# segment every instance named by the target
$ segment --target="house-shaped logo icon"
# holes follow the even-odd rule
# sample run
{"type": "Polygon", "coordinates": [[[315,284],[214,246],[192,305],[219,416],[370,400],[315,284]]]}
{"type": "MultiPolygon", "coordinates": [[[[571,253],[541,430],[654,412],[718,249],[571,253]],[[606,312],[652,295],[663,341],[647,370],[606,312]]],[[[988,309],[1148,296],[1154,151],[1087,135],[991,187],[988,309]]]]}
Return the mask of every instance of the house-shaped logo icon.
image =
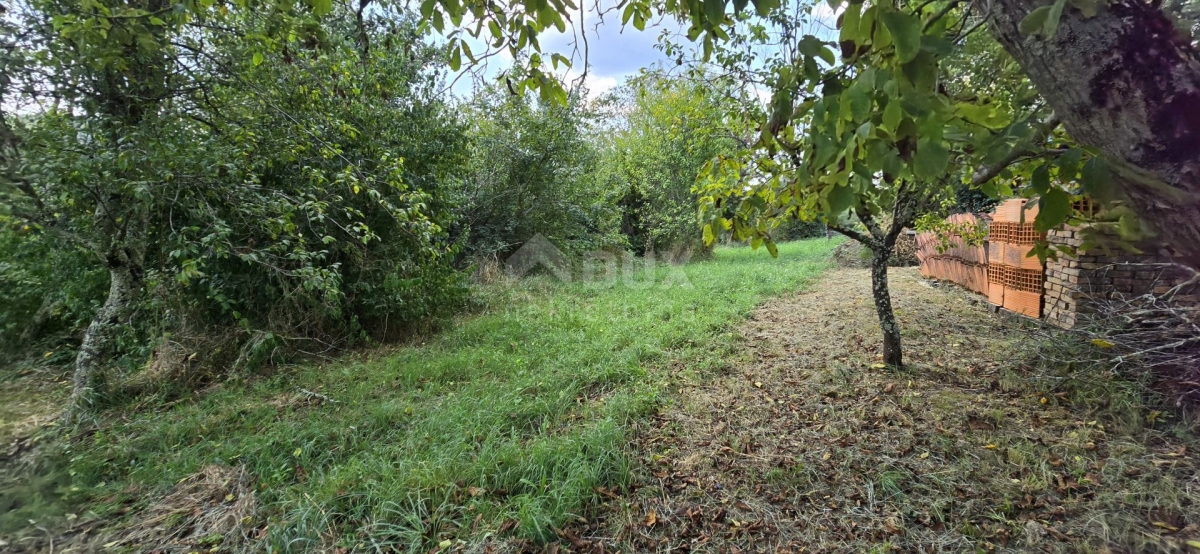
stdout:
{"type": "Polygon", "coordinates": [[[572,279],[571,264],[567,256],[545,237],[539,233],[527,241],[516,251],[505,260],[505,265],[509,274],[515,277],[522,277],[540,265],[561,281],[569,283],[572,279]]]}

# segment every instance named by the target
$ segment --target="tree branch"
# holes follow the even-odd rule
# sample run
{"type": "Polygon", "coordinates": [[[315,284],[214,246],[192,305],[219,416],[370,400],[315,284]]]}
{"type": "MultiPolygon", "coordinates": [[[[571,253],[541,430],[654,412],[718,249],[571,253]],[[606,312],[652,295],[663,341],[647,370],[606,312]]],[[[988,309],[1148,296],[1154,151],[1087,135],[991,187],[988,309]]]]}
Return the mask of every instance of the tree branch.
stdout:
{"type": "Polygon", "coordinates": [[[844,227],[836,223],[827,223],[828,228],[836,232],[861,243],[869,248],[874,249],[877,247],[877,241],[873,238],[858,231],[850,228],[844,227]]]}
{"type": "Polygon", "coordinates": [[[885,235],[872,214],[864,207],[860,206],[855,209],[855,214],[865,225],[875,241],[883,241],[886,235],[885,235]]]}
{"type": "MultiPolygon", "coordinates": [[[[988,182],[997,176],[1005,169],[1020,159],[1038,152],[1034,148],[1027,146],[1019,146],[1015,145],[1009,153],[997,163],[979,168],[972,177],[970,187],[978,187],[988,182]]],[[[1061,122],[1059,116],[1053,116],[1043,123],[1030,142],[1034,144],[1043,142],[1046,138],[1061,122]]]]}

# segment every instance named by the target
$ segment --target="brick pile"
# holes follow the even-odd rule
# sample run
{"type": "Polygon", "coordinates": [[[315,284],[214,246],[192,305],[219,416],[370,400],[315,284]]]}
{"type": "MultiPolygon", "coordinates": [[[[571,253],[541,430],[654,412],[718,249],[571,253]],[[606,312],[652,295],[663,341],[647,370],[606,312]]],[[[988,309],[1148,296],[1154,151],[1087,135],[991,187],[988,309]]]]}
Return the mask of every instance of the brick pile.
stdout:
{"type": "MultiPolygon", "coordinates": [[[[1143,253],[1107,252],[1098,248],[1081,250],[1083,243],[1082,230],[1077,227],[1066,227],[1049,231],[1047,239],[1050,244],[1076,247],[1075,256],[1059,255],[1058,260],[1047,260],[1044,287],[1045,303],[1045,320],[1057,326],[1069,329],[1079,323],[1082,316],[1093,310],[1096,302],[1116,298],[1129,298],[1147,294],[1163,294],[1187,279],[1187,274],[1171,264],[1176,260],[1170,250],[1150,245],[1138,245],[1143,253]]],[[[1194,304],[1199,300],[1195,295],[1180,295],[1175,297],[1175,301],[1194,304]]]]}
{"type": "Polygon", "coordinates": [[[1035,256],[1030,256],[1030,252],[1042,235],[1034,229],[1033,223],[1037,210],[1036,206],[1027,206],[1025,199],[1013,199],[1000,204],[995,210],[987,241],[987,254],[989,285],[987,292],[989,302],[1012,312],[1040,319],[1042,311],[1043,268],[1040,260],[1035,256]]]}
{"type": "MultiPolygon", "coordinates": [[[[1096,302],[1117,298],[1130,298],[1147,294],[1162,294],[1188,279],[1188,274],[1174,265],[1175,258],[1170,250],[1151,244],[1135,245],[1143,253],[1111,252],[1098,248],[1083,249],[1083,230],[1069,226],[1049,231],[1044,238],[1053,246],[1070,246],[1076,250],[1073,256],[1062,254],[1043,265],[1037,257],[1029,255],[1034,245],[1042,236],[1032,225],[1037,210],[1020,198],[1003,202],[992,215],[987,239],[983,247],[968,247],[957,237],[949,237],[951,247],[940,253],[936,249],[943,244],[935,233],[923,233],[917,236],[918,255],[922,275],[941,280],[949,280],[987,296],[990,303],[1009,311],[1041,319],[1060,327],[1071,328],[1078,324],[1084,315],[1095,309],[1096,302]]],[[[1180,294],[1174,300],[1185,304],[1200,305],[1200,295],[1180,294]]],[[[975,222],[977,216],[965,214],[950,217],[950,223],[975,222]]],[[[1095,208],[1088,203],[1079,203],[1072,208],[1085,214],[1095,208]]],[[[980,219],[987,221],[988,215],[981,215],[980,219]]]]}
{"type": "MultiPolygon", "coordinates": [[[[922,275],[929,278],[952,281],[970,290],[986,295],[988,289],[987,256],[983,245],[972,246],[966,243],[960,236],[950,235],[945,242],[935,233],[927,232],[916,235],[917,257],[922,275]]],[[[955,214],[946,219],[949,223],[956,224],[976,225],[980,218],[973,214],[955,214]]]]}

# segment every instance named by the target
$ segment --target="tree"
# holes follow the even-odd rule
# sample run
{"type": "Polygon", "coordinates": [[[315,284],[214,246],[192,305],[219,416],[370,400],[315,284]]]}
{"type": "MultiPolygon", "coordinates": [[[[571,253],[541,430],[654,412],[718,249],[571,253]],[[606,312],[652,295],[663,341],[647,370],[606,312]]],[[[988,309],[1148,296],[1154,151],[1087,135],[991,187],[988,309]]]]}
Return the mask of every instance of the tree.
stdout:
{"type": "MultiPolygon", "coordinates": [[[[1157,5],[1130,0],[1058,0],[1048,3],[1037,0],[1007,0],[1000,2],[962,2],[952,0],[874,4],[898,15],[869,23],[890,39],[892,23],[903,37],[900,43],[866,41],[854,44],[871,49],[898,48],[919,58],[955,50],[960,44],[941,40],[926,27],[912,26],[915,17],[925,23],[955,12],[971,31],[987,27],[1021,65],[1050,107],[1085,152],[1080,158],[1101,157],[1091,168],[1111,167],[1111,176],[1102,171],[1063,176],[1064,180],[1086,178],[1112,182],[1113,190],[1195,266],[1200,260],[1200,218],[1195,217],[1200,196],[1196,179],[1198,122],[1195,117],[1200,77],[1194,40],[1184,31],[1197,29],[1195,4],[1184,0],[1166,3],[1174,15],[1190,19],[1179,26],[1157,5]]],[[[455,24],[469,12],[477,21],[471,33],[479,37],[487,27],[497,49],[519,50],[529,44],[536,50],[537,31],[552,24],[561,28],[567,5],[553,2],[540,6],[524,6],[508,11],[485,3],[443,6],[435,0],[425,0],[422,12],[441,30],[447,17],[455,24]]],[[[691,23],[686,37],[701,44],[705,61],[737,35],[729,29],[742,18],[751,2],[680,0],[657,4],[648,0],[630,0],[621,10],[622,21],[640,29],[658,13],[691,23]]],[[[1070,217],[1068,193],[1053,187],[1038,187],[1057,191],[1041,201],[1051,206],[1042,227],[1052,227],[1070,217]]],[[[752,3],[759,16],[772,17],[796,8],[781,9],[777,0],[759,0],[752,3]]],[[[980,168],[979,175],[1001,175],[1005,164],[980,168]]],[[[462,57],[461,40],[449,44],[454,56],[462,57]]],[[[1065,166],[1055,166],[1055,172],[1079,167],[1070,158],[1065,166]]],[[[754,57],[742,56],[743,67],[754,68],[754,57]]],[[[521,86],[539,87],[539,79],[527,79],[521,86]]],[[[828,4],[835,10],[846,3],[834,0],[828,4]]],[[[1013,159],[1029,156],[1015,148],[1013,159]]]]}
{"type": "Polygon", "coordinates": [[[464,177],[456,188],[453,199],[463,233],[467,235],[467,254],[473,257],[505,256],[538,233],[572,254],[615,244],[615,213],[607,191],[593,177],[600,154],[591,133],[597,117],[586,99],[586,90],[576,89],[569,96],[566,104],[510,93],[505,87],[493,85],[478,91],[464,109],[469,126],[471,156],[464,177]]]}
{"type": "Polygon", "coordinates": [[[699,171],[713,157],[736,153],[744,140],[740,114],[747,101],[730,81],[701,73],[673,77],[660,69],[646,72],[633,78],[610,98],[613,125],[608,131],[598,178],[620,194],[626,235],[634,251],[675,251],[681,248],[701,249],[696,208],[698,196],[693,189],[699,171]]]}
{"type": "MultiPolygon", "coordinates": [[[[710,220],[703,233],[708,240],[725,231],[774,251],[772,231],[784,217],[817,220],[867,247],[872,253],[871,273],[874,302],[883,335],[883,361],[896,368],[903,364],[900,330],[893,313],[888,286],[887,264],[899,235],[922,215],[942,209],[964,178],[960,164],[1011,152],[1015,140],[1031,151],[1039,141],[1026,139],[1037,126],[1039,102],[1003,64],[975,64],[992,53],[984,43],[965,47],[972,38],[967,14],[942,9],[910,13],[886,4],[867,5],[847,4],[836,43],[794,31],[806,22],[807,13],[790,20],[776,17],[767,21],[782,31],[762,32],[760,22],[747,20],[734,37],[792,37],[757,72],[775,88],[769,111],[763,115],[759,142],[739,158],[714,161],[709,170],[710,178],[701,201],[710,220]],[[963,45],[964,52],[954,52],[953,44],[963,45]]],[[[743,71],[741,55],[720,53],[716,57],[732,71],[743,71]]],[[[761,49],[763,40],[745,40],[746,48],[761,49]]]]}
{"type": "Polygon", "coordinates": [[[448,263],[455,250],[446,233],[450,220],[442,185],[462,162],[462,130],[434,94],[435,75],[428,72],[433,52],[421,44],[413,22],[385,9],[372,17],[342,9],[327,18],[331,5],[218,6],[204,3],[138,2],[80,3],[38,0],[20,5],[12,19],[19,30],[6,58],[5,105],[32,106],[18,119],[6,113],[4,206],[47,245],[85,249],[108,272],[108,294],[85,331],[75,364],[75,385],[67,417],[87,415],[126,333],[163,333],[187,325],[235,327],[254,336],[243,347],[244,358],[269,357],[280,343],[310,343],[323,350],[412,323],[456,301],[464,289],[448,263]]]}

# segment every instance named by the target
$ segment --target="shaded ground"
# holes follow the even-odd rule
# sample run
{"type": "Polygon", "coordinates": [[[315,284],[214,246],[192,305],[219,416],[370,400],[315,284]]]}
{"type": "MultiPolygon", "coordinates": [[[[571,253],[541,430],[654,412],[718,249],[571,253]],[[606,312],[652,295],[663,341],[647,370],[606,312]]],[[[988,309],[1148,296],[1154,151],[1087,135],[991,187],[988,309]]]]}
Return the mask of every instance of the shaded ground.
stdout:
{"type": "Polygon", "coordinates": [[[1105,376],[1041,369],[1031,336],[1053,334],[1024,319],[991,315],[981,299],[952,287],[927,285],[912,269],[893,270],[893,294],[911,366],[896,374],[878,364],[880,341],[865,270],[837,270],[806,292],[760,308],[744,326],[745,357],[730,371],[681,389],[676,405],[662,411],[635,444],[648,474],[639,487],[622,496],[609,492],[602,518],[564,533],[562,545],[580,550],[766,552],[892,551],[921,552],[986,550],[1131,552],[1200,550],[1200,486],[1193,434],[1160,412],[1144,411],[1137,389],[1105,376]]]}

